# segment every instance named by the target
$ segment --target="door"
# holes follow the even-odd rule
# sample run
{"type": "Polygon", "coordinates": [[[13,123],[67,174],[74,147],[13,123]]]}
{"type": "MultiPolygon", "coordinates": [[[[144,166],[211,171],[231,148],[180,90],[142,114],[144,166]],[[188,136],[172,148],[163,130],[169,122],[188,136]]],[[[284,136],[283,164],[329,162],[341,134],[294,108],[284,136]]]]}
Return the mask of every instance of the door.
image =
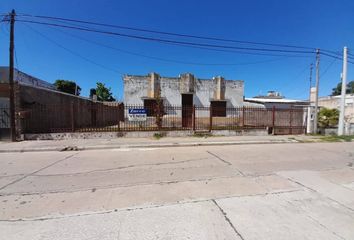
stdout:
{"type": "Polygon", "coordinates": [[[192,127],[192,123],[193,105],[193,94],[182,94],[182,127],[190,128],[192,127]]]}

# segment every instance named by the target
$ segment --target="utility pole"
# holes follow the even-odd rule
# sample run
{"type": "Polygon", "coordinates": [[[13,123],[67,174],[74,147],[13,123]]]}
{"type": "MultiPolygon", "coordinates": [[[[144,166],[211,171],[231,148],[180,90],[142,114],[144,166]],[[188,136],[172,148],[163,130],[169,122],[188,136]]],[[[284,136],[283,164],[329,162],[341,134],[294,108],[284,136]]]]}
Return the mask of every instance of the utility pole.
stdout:
{"type": "Polygon", "coordinates": [[[311,122],[312,108],[311,95],[312,81],[312,77],[313,65],[311,62],[310,67],[310,74],[309,81],[310,79],[309,84],[310,82],[309,87],[309,104],[307,114],[307,133],[311,133],[312,128],[311,127],[311,122]]]}
{"type": "Polygon", "coordinates": [[[319,82],[320,78],[319,74],[320,62],[320,49],[316,49],[316,87],[315,85],[316,89],[315,103],[314,118],[314,124],[313,128],[314,130],[314,134],[317,134],[318,115],[318,104],[319,86],[319,82]]]}
{"type": "Polygon", "coordinates": [[[11,10],[13,11],[10,14],[10,36],[9,57],[9,87],[10,95],[10,119],[11,135],[11,139],[12,141],[16,141],[16,131],[15,110],[15,104],[14,83],[14,35],[15,15],[15,10],[11,10]]]}
{"type": "Polygon", "coordinates": [[[345,108],[345,102],[346,90],[347,72],[347,51],[348,53],[347,47],[344,47],[343,52],[343,62],[342,81],[341,95],[340,106],[340,111],[338,127],[338,135],[340,136],[344,134],[344,126],[345,108]]]}

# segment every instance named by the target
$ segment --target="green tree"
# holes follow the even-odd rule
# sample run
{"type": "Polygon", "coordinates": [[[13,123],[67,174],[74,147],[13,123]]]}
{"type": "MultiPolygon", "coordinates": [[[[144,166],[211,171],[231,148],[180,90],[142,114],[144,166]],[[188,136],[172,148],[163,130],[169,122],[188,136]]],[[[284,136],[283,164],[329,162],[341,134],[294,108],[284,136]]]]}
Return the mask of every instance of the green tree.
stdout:
{"type": "Polygon", "coordinates": [[[107,88],[104,83],[98,82],[96,84],[96,90],[97,100],[102,101],[115,101],[115,99],[112,95],[111,90],[111,88],[107,88]]]}
{"type": "MultiPolygon", "coordinates": [[[[339,82],[336,87],[332,89],[332,96],[340,95],[341,94],[342,84],[343,83],[339,82]]],[[[347,85],[346,89],[346,93],[349,94],[353,94],[354,92],[354,81],[350,81],[347,85]]]]}
{"type": "Polygon", "coordinates": [[[81,87],[78,85],[73,81],[59,79],[57,80],[56,80],[54,84],[59,91],[75,95],[79,96],[81,91],[81,87]]]}
{"type": "Polygon", "coordinates": [[[321,108],[318,115],[318,123],[319,127],[333,127],[337,126],[339,118],[339,110],[337,109],[335,109],[321,108]]]}

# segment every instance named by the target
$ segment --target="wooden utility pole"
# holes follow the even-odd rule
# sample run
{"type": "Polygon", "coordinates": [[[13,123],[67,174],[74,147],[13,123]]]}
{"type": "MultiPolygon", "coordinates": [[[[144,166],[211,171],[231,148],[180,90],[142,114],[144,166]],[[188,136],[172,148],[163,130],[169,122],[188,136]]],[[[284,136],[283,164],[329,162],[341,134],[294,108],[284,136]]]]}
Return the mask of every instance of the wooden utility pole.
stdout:
{"type": "Polygon", "coordinates": [[[320,51],[318,48],[316,51],[316,89],[315,102],[314,119],[314,124],[313,126],[314,134],[317,134],[318,116],[318,103],[319,89],[319,85],[320,75],[319,77],[320,72],[319,67],[320,69],[320,51]]]}
{"type": "Polygon", "coordinates": [[[13,11],[10,14],[10,37],[9,58],[9,89],[10,95],[10,119],[11,135],[11,139],[12,141],[16,141],[16,131],[15,110],[15,104],[14,83],[14,35],[15,15],[15,10],[11,10],[13,11]]]}

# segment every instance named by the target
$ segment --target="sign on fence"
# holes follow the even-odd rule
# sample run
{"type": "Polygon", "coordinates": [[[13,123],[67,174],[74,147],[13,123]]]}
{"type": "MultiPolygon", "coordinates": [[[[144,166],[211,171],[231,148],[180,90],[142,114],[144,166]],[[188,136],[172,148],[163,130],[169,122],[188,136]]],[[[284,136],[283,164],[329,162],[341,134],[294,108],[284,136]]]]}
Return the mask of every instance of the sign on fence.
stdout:
{"type": "Polygon", "coordinates": [[[131,121],[146,121],[147,117],[147,110],[145,109],[128,109],[128,120],[131,121]]]}

